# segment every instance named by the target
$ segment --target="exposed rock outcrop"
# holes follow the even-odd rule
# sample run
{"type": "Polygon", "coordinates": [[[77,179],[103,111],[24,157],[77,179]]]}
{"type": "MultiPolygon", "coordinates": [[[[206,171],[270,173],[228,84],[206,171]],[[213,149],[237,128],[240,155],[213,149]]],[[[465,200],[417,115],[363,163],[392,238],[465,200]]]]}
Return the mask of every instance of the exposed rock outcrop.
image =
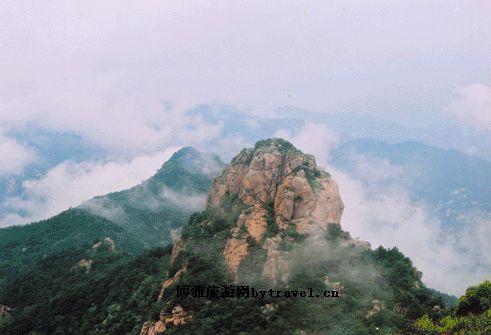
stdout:
{"type": "Polygon", "coordinates": [[[107,237],[102,241],[100,241],[94,244],[92,247],[93,250],[98,250],[102,247],[106,247],[109,251],[114,252],[116,248],[116,244],[115,243],[111,238],[107,237]]]}
{"type": "MultiPolygon", "coordinates": [[[[294,229],[297,233],[314,237],[324,235],[329,224],[340,224],[343,205],[336,182],[324,171],[317,166],[313,156],[303,153],[284,140],[274,139],[258,142],[254,149],[244,149],[214,182],[209,193],[207,202],[208,208],[220,208],[224,198],[233,193],[247,208],[241,213],[224,250],[224,257],[230,272],[235,275],[248,250],[247,238],[251,237],[258,242],[262,240],[269,226],[275,223],[279,234],[289,229],[294,229]],[[245,234],[240,235],[241,227],[245,227],[245,234]]],[[[285,272],[286,265],[277,249],[277,244],[271,241],[264,247],[268,253],[268,259],[265,265],[265,276],[276,281],[280,272],[285,272]]]]}
{"type": "Polygon", "coordinates": [[[413,273],[415,277],[416,277],[418,281],[421,281],[423,274],[424,273],[420,271],[415,267],[413,267],[413,273]]]}
{"type": "Polygon", "coordinates": [[[371,246],[369,242],[357,239],[347,238],[349,239],[340,239],[339,241],[341,246],[355,246],[363,249],[368,250],[372,247],[371,246]]]}
{"type": "MultiPolygon", "coordinates": [[[[313,156],[303,153],[286,141],[279,139],[259,141],[254,148],[242,150],[214,181],[208,195],[206,211],[191,226],[195,233],[210,230],[213,237],[219,234],[227,239],[223,241],[223,250],[219,250],[232,278],[239,282],[243,260],[252,252],[260,256],[261,261],[254,260],[255,271],[254,276],[261,277],[274,285],[288,285],[292,254],[288,249],[298,240],[308,239],[321,246],[325,245],[325,238],[331,235],[331,228],[339,225],[344,206],[336,183],[329,174],[318,167],[313,156]],[[213,226],[222,219],[218,224],[227,227],[220,230],[213,226]]],[[[193,241],[195,234],[181,239],[175,238],[170,260],[170,266],[182,268],[162,284],[159,299],[165,299],[166,289],[180,280],[186,269],[185,260],[179,257],[182,253],[193,252],[193,241]]],[[[193,317],[178,304],[170,313],[163,309],[158,320],[145,323],[141,331],[141,335],[152,335],[164,333],[169,324],[178,325],[185,323],[193,317]]],[[[368,247],[363,242],[351,241],[349,235],[340,243],[368,247]]],[[[260,309],[265,313],[273,313],[278,306],[271,304],[267,304],[260,309]]],[[[343,290],[341,283],[329,281],[325,284],[333,289],[343,290]]],[[[191,264],[188,271],[192,271],[191,264]]]]}
{"type": "Polygon", "coordinates": [[[0,305],[0,319],[6,316],[10,313],[12,309],[9,306],[5,305],[0,305]]]}
{"type": "Polygon", "coordinates": [[[182,275],[182,273],[186,272],[186,266],[183,267],[174,274],[174,276],[168,279],[162,284],[160,292],[158,298],[158,300],[161,300],[164,296],[165,290],[172,285],[178,281],[182,275]]]}
{"type": "Polygon", "coordinates": [[[140,332],[140,335],[156,335],[164,333],[166,329],[165,324],[160,320],[153,322],[145,322],[140,332]]]}
{"type": "Polygon", "coordinates": [[[164,333],[169,325],[178,326],[184,324],[193,318],[192,314],[187,312],[182,306],[178,304],[174,307],[170,313],[169,313],[164,310],[161,313],[158,320],[154,322],[145,322],[141,330],[140,335],[156,335],[164,333]]]}
{"type": "Polygon", "coordinates": [[[341,292],[344,290],[344,285],[340,282],[338,282],[332,281],[330,277],[329,276],[325,276],[324,278],[324,282],[327,286],[329,288],[336,291],[341,292]]]}
{"type": "Polygon", "coordinates": [[[174,264],[175,261],[181,250],[183,246],[183,241],[180,239],[176,239],[178,240],[175,240],[172,248],[170,261],[170,265],[174,264]]]}
{"type": "Polygon", "coordinates": [[[224,257],[227,264],[230,272],[234,275],[236,274],[242,260],[247,256],[248,252],[248,243],[247,239],[239,236],[240,232],[238,227],[232,229],[232,236],[227,242],[225,246],[224,253],[224,257]]]}
{"type": "Polygon", "coordinates": [[[269,280],[272,284],[276,285],[280,283],[286,284],[288,282],[289,272],[288,256],[288,252],[278,250],[279,244],[281,241],[281,236],[275,236],[275,237],[266,239],[263,245],[263,249],[267,250],[267,258],[263,270],[263,277],[269,280]]]}
{"type": "Polygon", "coordinates": [[[73,268],[73,269],[78,268],[82,269],[87,273],[90,271],[94,262],[92,259],[81,259],[73,268]]]}
{"type": "Polygon", "coordinates": [[[393,307],[394,312],[403,316],[407,316],[406,315],[409,309],[410,308],[399,303],[395,303],[397,304],[394,304],[394,309],[393,307]]]}
{"type": "Polygon", "coordinates": [[[265,314],[268,313],[274,312],[278,307],[278,305],[274,303],[268,303],[260,307],[261,312],[265,314]]]}
{"type": "Polygon", "coordinates": [[[370,318],[384,309],[385,309],[385,306],[383,302],[379,299],[373,299],[372,302],[372,306],[365,316],[366,319],[370,318]]]}

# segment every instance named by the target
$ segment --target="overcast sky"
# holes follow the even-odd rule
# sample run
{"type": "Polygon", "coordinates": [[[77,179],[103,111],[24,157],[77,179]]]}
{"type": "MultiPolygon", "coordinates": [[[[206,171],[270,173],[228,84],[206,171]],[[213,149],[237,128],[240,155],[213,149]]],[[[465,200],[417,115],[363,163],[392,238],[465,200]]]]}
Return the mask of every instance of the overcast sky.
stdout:
{"type": "MultiPolygon", "coordinates": [[[[447,137],[455,136],[455,126],[473,135],[481,147],[491,147],[491,1],[393,1],[122,1],[24,1],[2,0],[0,4],[0,186],[14,189],[16,180],[31,164],[42,162],[48,152],[37,151],[26,140],[34,129],[59,134],[73,134],[92,147],[101,148],[105,156],[101,161],[62,162],[30,180],[21,180],[24,198],[13,196],[3,204],[34,214],[28,217],[9,216],[0,219],[0,226],[47,217],[92,196],[131,186],[152,174],[179,146],[199,143],[220,137],[221,125],[186,112],[195,105],[212,103],[227,104],[258,118],[271,116],[284,106],[324,113],[364,113],[371,117],[397,122],[407,127],[426,127],[430,132],[434,124],[439,124],[447,137]]],[[[310,123],[297,134],[280,133],[301,143],[322,142],[320,155],[326,154],[337,135],[326,129],[312,131],[310,123]]],[[[341,188],[354,199],[363,198],[363,189],[356,194],[354,183],[340,173],[341,188]]],[[[224,140],[218,149],[236,148],[249,144],[239,138],[224,140]]],[[[425,214],[407,223],[425,228],[425,214]]],[[[406,204],[399,213],[417,213],[413,204],[406,204]]],[[[380,206],[380,202],[357,212],[368,213],[380,206]]],[[[459,291],[468,283],[467,279],[460,282],[459,291]]],[[[462,147],[463,152],[472,152],[475,148],[462,147]]],[[[441,288],[451,289],[452,282],[441,288]]]]}
{"type": "MultiPolygon", "coordinates": [[[[31,122],[50,128],[76,132],[109,146],[146,147],[170,140],[169,133],[180,126],[172,123],[173,130],[168,129],[169,115],[161,106],[168,101],[178,102],[181,109],[200,103],[229,103],[251,113],[266,115],[276,108],[284,105],[324,112],[363,112],[411,125],[426,124],[447,117],[446,106],[466,92],[472,99],[490,100],[491,74],[491,1],[284,1],[280,2],[266,1],[12,1],[7,0],[0,3],[0,124],[2,128],[19,127],[31,122]],[[105,132],[109,123],[115,127],[111,135],[105,132]]],[[[490,110],[468,112],[459,110],[450,115],[472,123],[486,121],[491,129],[490,110]]]]}

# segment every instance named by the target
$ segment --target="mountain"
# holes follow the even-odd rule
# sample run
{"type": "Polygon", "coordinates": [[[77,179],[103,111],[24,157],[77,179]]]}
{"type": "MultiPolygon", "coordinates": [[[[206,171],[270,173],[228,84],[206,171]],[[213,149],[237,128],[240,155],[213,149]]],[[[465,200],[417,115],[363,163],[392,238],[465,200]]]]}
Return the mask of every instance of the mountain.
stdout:
{"type": "Polygon", "coordinates": [[[482,159],[464,154],[455,150],[447,150],[433,147],[417,142],[405,142],[393,144],[366,139],[359,139],[342,144],[331,152],[331,163],[335,166],[348,172],[366,183],[362,172],[358,171],[360,158],[389,163],[398,172],[392,176],[388,175],[382,182],[394,182],[401,183],[414,201],[423,201],[433,208],[445,227],[458,229],[463,225],[460,221],[466,218],[471,211],[483,213],[491,217],[491,191],[491,163],[482,159]]]}
{"type": "MultiPolygon", "coordinates": [[[[193,213],[172,245],[146,250],[137,256],[124,252],[126,239],[99,238],[90,243],[61,250],[42,257],[0,289],[0,333],[8,335],[21,334],[134,334],[146,335],[168,334],[333,334],[438,334],[439,329],[479,329],[474,334],[483,334],[482,329],[489,326],[489,286],[487,282],[478,288],[470,288],[465,297],[461,298],[452,312],[446,311],[441,294],[425,287],[421,280],[423,274],[414,267],[411,261],[395,248],[372,250],[368,242],[353,239],[340,225],[344,205],[336,183],[329,173],[318,167],[314,157],[303,153],[284,140],[272,139],[257,142],[254,148],[243,149],[213,181],[209,188],[205,210],[193,213]]],[[[171,186],[178,191],[187,190],[193,170],[187,158],[187,172],[172,167],[181,166],[178,153],[156,179],[166,181],[153,190],[171,186]],[[181,178],[175,174],[184,173],[187,177],[181,178]]],[[[95,215],[110,228],[119,228],[135,241],[146,234],[140,232],[137,239],[126,230],[129,220],[112,221],[95,215]]],[[[119,205],[125,216],[133,199],[127,191],[120,198],[98,197],[108,202],[123,198],[119,205]]],[[[145,195],[158,196],[161,192],[149,191],[157,181],[143,187],[145,195]]],[[[87,209],[77,208],[66,212],[87,214],[87,209]]],[[[209,160],[197,160],[202,167],[209,160]]],[[[452,298],[443,296],[451,304],[455,303],[452,298]]]]}
{"type": "Polygon", "coordinates": [[[80,209],[69,209],[52,218],[24,226],[16,226],[0,229],[0,288],[6,283],[14,279],[21,273],[48,255],[76,248],[96,241],[105,237],[109,237],[123,249],[129,252],[135,252],[142,249],[143,245],[138,242],[120,226],[101,217],[92,215],[80,209]]]}
{"type": "Polygon", "coordinates": [[[44,129],[40,127],[32,124],[21,130],[8,132],[8,136],[25,146],[31,149],[33,153],[38,159],[33,159],[30,164],[26,165],[22,172],[15,174],[0,175],[0,223],[11,225],[7,218],[10,216],[17,216],[24,217],[26,209],[19,209],[11,206],[8,200],[16,197],[25,199],[25,184],[38,179],[47,174],[49,170],[64,162],[80,163],[90,161],[100,161],[104,159],[105,155],[104,150],[92,143],[87,143],[80,135],[44,129]]]}
{"type": "Polygon", "coordinates": [[[118,250],[118,245],[105,240],[84,248],[69,249],[49,255],[38,262],[0,291],[0,333],[4,335],[37,334],[138,334],[142,321],[152,316],[159,290],[160,279],[165,273],[170,253],[170,248],[145,250],[142,254],[135,256],[129,255],[118,250]]]}
{"type": "Polygon", "coordinates": [[[221,170],[223,164],[216,155],[200,153],[189,146],[178,151],[159,169],[155,175],[133,188],[88,200],[76,208],[69,209],[49,219],[22,226],[17,226],[0,229],[0,286],[14,278],[25,269],[50,254],[78,248],[93,243],[98,239],[111,238],[121,250],[135,254],[146,248],[162,245],[170,242],[172,230],[179,230],[187,221],[191,213],[204,205],[207,190],[211,184],[214,176],[221,170]]]}
{"type": "Polygon", "coordinates": [[[139,242],[148,247],[161,245],[170,241],[171,233],[173,229],[179,230],[187,220],[191,213],[204,207],[207,191],[214,177],[220,172],[224,165],[218,157],[213,154],[201,153],[191,147],[186,147],[177,152],[159,169],[155,175],[142,183],[130,189],[94,198],[81,204],[79,207],[95,215],[102,216],[111,221],[118,224],[135,237],[139,242]]]}
{"type": "Polygon", "coordinates": [[[259,141],[254,148],[242,150],[214,181],[208,196],[206,210],[193,215],[183,230],[181,240],[174,243],[169,263],[168,275],[164,278],[158,300],[162,310],[156,318],[143,324],[141,335],[170,334],[387,334],[402,331],[410,321],[432,311],[432,307],[444,305],[441,299],[436,297],[421,282],[421,273],[414,268],[410,260],[395,249],[387,250],[383,248],[372,250],[367,242],[353,239],[339,227],[343,206],[336,183],[327,172],[318,167],[313,156],[302,153],[290,143],[280,139],[259,141]],[[205,287],[219,290],[218,296],[209,293],[199,296],[205,287]],[[247,288],[248,297],[236,298],[240,288],[247,288]],[[265,292],[263,296],[254,296],[254,292],[265,292]],[[190,288],[187,295],[184,287],[190,288]]]}

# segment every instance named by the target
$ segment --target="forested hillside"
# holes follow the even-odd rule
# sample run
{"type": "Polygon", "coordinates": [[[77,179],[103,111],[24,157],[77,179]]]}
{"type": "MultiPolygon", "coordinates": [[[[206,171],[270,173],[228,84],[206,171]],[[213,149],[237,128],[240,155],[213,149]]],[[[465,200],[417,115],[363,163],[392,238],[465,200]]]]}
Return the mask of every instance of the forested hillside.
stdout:
{"type": "Polygon", "coordinates": [[[94,198],[85,202],[78,207],[69,209],[49,219],[22,226],[16,226],[0,229],[0,287],[32,265],[49,255],[79,248],[98,239],[111,238],[121,250],[131,254],[137,254],[146,248],[159,247],[170,243],[173,229],[176,234],[187,221],[192,212],[204,207],[206,193],[214,177],[224,165],[216,155],[201,153],[189,147],[178,151],[149,179],[130,189],[94,198]]]}

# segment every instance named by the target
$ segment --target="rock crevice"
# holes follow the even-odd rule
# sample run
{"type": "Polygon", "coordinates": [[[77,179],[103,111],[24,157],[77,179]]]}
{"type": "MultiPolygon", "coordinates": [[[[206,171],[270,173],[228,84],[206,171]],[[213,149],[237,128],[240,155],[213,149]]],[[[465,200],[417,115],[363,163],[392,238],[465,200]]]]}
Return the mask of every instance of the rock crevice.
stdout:
{"type": "MultiPolygon", "coordinates": [[[[224,250],[224,257],[230,272],[235,275],[241,262],[247,255],[248,244],[246,237],[250,236],[257,242],[262,241],[265,235],[272,224],[277,225],[278,234],[292,228],[301,235],[321,235],[326,233],[329,224],[340,224],[343,209],[343,205],[336,182],[331,178],[329,174],[318,167],[313,156],[301,152],[287,142],[279,139],[273,139],[259,142],[254,149],[244,149],[214,182],[210,190],[207,202],[208,208],[219,208],[224,198],[230,194],[235,194],[247,208],[239,217],[224,250]],[[247,235],[238,238],[238,233],[242,226],[246,227],[247,235]],[[268,208],[272,203],[272,213],[268,208]]],[[[271,249],[267,249],[271,259],[278,260],[271,249]]],[[[271,266],[266,266],[269,270],[264,273],[271,273],[271,266]]]]}

